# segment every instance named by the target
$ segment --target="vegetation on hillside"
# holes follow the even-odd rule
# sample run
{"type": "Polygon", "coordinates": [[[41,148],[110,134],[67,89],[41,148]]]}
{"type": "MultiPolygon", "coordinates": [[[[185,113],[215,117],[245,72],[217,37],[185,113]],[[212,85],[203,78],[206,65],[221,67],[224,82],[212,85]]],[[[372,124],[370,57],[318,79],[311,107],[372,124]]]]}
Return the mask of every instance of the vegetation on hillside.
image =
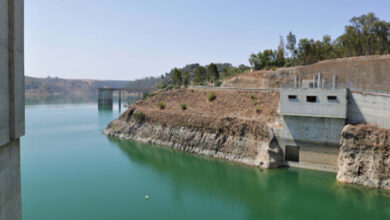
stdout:
{"type": "Polygon", "coordinates": [[[333,41],[329,35],[325,35],[322,40],[317,40],[305,38],[300,39],[297,44],[296,36],[291,31],[286,37],[286,45],[284,39],[280,36],[280,42],[277,50],[267,49],[256,54],[251,54],[249,58],[249,62],[253,70],[267,69],[286,66],[291,66],[312,64],[322,60],[339,58],[356,56],[381,55],[390,53],[390,23],[379,19],[372,13],[358,17],[353,17],[350,21],[350,25],[345,26],[345,32],[333,41]]]}
{"type": "Polygon", "coordinates": [[[131,82],[127,87],[139,89],[143,89],[145,93],[149,92],[156,88],[162,89],[167,88],[177,88],[183,86],[187,87],[191,84],[196,85],[204,85],[208,84],[221,85],[220,81],[227,77],[236,75],[244,72],[250,70],[250,67],[245,65],[240,65],[236,67],[229,63],[210,63],[209,65],[203,66],[197,63],[189,64],[181,68],[174,68],[169,72],[162,75],[158,77],[147,77],[137,80],[131,82]]]}
{"type": "Polygon", "coordinates": [[[244,72],[250,70],[250,66],[240,65],[235,67],[229,63],[210,63],[209,65],[203,66],[197,64],[189,64],[182,68],[174,68],[168,73],[161,77],[162,79],[158,86],[159,89],[168,88],[177,88],[183,86],[187,87],[189,84],[196,85],[205,85],[207,84],[220,85],[220,81],[227,77],[236,75],[244,72]]]}

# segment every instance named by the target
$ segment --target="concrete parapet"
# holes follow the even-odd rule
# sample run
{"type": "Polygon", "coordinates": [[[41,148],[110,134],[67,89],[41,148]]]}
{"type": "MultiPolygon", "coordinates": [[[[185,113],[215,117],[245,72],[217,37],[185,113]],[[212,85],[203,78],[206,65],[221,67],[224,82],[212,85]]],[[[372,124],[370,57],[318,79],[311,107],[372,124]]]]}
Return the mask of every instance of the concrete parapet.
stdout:
{"type": "Polygon", "coordinates": [[[293,116],[320,117],[331,118],[347,118],[347,93],[346,89],[323,89],[319,88],[315,89],[304,89],[300,88],[298,89],[281,89],[280,98],[280,112],[282,115],[293,116]]]}

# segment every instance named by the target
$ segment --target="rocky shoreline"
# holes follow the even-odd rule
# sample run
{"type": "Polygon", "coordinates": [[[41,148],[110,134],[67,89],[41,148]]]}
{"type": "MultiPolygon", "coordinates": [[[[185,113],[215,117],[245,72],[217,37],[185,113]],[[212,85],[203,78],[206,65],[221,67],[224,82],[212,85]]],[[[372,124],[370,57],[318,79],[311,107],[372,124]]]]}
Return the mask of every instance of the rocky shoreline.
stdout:
{"type": "Polygon", "coordinates": [[[165,125],[159,123],[139,122],[131,121],[127,122],[122,119],[118,119],[111,122],[104,131],[104,134],[126,140],[133,140],[144,143],[150,144],[154,144],[174,149],[183,151],[236,162],[252,166],[258,166],[264,168],[275,168],[283,165],[283,156],[280,148],[275,143],[276,139],[271,136],[271,139],[261,140],[249,134],[239,135],[230,135],[221,130],[219,132],[207,131],[198,128],[180,127],[165,125]]]}
{"type": "MultiPolygon", "coordinates": [[[[283,154],[277,143],[276,139],[273,135],[271,127],[269,130],[268,138],[262,140],[250,135],[226,135],[222,130],[218,133],[210,131],[204,131],[197,128],[181,127],[166,125],[154,122],[137,122],[131,119],[128,121],[120,118],[109,123],[107,127],[104,131],[105,135],[118,138],[125,140],[132,140],[143,143],[159,145],[165,147],[206,156],[240,163],[251,166],[257,166],[263,168],[275,168],[283,166],[283,154]]],[[[390,190],[390,146],[388,140],[390,136],[389,130],[367,125],[348,125],[343,129],[338,165],[337,180],[340,182],[362,185],[375,188],[380,188],[390,190]]]]}
{"type": "Polygon", "coordinates": [[[341,146],[338,161],[338,167],[337,180],[341,182],[364,185],[365,186],[390,190],[390,130],[371,125],[346,125],[342,132],[341,146]]]}

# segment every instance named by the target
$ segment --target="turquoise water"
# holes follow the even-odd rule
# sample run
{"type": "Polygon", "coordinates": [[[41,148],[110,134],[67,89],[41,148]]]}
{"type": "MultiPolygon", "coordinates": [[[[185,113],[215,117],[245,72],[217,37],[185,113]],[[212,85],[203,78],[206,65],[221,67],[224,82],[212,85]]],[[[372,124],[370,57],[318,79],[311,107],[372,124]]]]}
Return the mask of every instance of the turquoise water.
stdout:
{"type": "Polygon", "coordinates": [[[23,220],[115,219],[266,219],[390,219],[390,192],[336,183],[334,174],[306,170],[292,169],[263,170],[167,149],[133,142],[126,142],[108,138],[101,133],[108,122],[118,116],[119,112],[115,107],[111,110],[99,110],[95,104],[86,104],[70,105],[39,105],[26,107],[26,136],[22,138],[21,152],[22,198],[23,220]],[[149,195],[150,199],[146,200],[145,195],[149,195]]]}

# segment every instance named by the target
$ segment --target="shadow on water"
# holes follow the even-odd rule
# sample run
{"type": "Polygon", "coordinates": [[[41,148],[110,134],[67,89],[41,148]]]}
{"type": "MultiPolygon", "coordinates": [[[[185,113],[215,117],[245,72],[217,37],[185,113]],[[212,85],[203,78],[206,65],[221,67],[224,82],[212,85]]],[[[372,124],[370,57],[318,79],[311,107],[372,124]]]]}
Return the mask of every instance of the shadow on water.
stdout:
{"type": "Polygon", "coordinates": [[[168,177],[174,186],[175,198],[180,199],[182,192],[188,187],[202,194],[210,195],[216,198],[237,202],[248,210],[248,217],[252,219],[313,219],[313,215],[318,219],[352,219],[357,218],[384,219],[390,216],[390,202],[388,192],[341,184],[335,182],[335,174],[289,168],[269,170],[243,166],[224,161],[216,160],[192,154],[130,141],[123,141],[113,138],[108,138],[111,142],[116,144],[132,162],[150,167],[155,171],[168,177]]]}

